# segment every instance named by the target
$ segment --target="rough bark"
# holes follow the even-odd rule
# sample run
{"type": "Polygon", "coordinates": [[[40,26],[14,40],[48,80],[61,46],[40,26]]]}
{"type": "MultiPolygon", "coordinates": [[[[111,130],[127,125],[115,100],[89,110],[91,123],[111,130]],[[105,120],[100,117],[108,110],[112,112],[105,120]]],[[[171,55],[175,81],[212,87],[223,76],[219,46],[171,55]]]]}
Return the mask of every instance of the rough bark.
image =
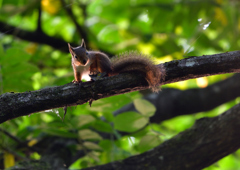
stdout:
{"type": "Polygon", "coordinates": [[[240,63],[240,51],[232,51],[234,52],[229,52],[211,55],[204,55],[200,57],[191,57],[186,59],[180,60],[176,60],[169,62],[165,63],[164,66],[167,70],[166,74],[167,74],[164,84],[172,83],[174,82],[201,77],[213,75],[218,74],[231,73],[235,73],[240,72],[239,61],[240,63]],[[231,65],[235,62],[237,62],[233,65],[231,65]]]}
{"type": "MultiPolygon", "coordinates": [[[[81,87],[77,84],[70,83],[62,86],[47,88],[31,92],[17,93],[6,93],[0,96],[0,123],[21,116],[28,115],[32,113],[55,108],[84,104],[89,101],[129,92],[139,90],[147,89],[148,87],[147,83],[143,76],[132,73],[126,73],[115,76],[108,77],[92,82],[82,83],[81,87]]],[[[236,72],[240,72],[240,51],[233,51],[235,52],[230,52],[218,54],[199,57],[193,57],[186,59],[173,61],[158,65],[162,68],[165,68],[165,80],[160,84],[165,84],[200,77],[218,74],[236,72]]]]}

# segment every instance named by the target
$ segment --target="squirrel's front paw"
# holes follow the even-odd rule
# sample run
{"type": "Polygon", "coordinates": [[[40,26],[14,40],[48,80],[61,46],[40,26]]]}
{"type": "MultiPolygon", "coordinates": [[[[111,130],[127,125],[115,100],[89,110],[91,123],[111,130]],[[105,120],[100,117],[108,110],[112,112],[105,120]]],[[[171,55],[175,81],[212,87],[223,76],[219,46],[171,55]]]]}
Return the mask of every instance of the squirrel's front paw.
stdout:
{"type": "Polygon", "coordinates": [[[83,83],[81,82],[83,81],[79,81],[73,80],[72,83],[77,84],[83,83]]]}
{"type": "Polygon", "coordinates": [[[108,74],[105,72],[101,73],[100,73],[93,75],[89,74],[91,75],[89,75],[92,81],[95,81],[100,79],[106,76],[108,74]]]}

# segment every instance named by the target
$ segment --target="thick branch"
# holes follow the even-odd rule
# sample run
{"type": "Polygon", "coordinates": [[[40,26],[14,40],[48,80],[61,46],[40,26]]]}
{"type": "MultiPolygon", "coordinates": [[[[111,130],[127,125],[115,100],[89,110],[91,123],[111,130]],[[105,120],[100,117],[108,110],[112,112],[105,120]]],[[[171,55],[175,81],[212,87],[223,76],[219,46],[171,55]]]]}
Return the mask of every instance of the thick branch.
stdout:
{"type": "Polygon", "coordinates": [[[240,72],[240,66],[239,68],[240,60],[240,51],[232,51],[234,52],[229,52],[211,55],[204,55],[200,57],[191,57],[186,59],[180,60],[176,60],[169,62],[165,63],[164,66],[167,70],[166,74],[167,74],[164,84],[166,84],[195,78],[209,76],[218,74],[231,73],[235,73],[240,72]]]}
{"type": "MultiPolygon", "coordinates": [[[[205,88],[197,88],[184,90],[184,91],[176,89],[168,88],[164,89],[159,93],[150,94],[144,97],[147,100],[154,104],[157,110],[156,109],[155,115],[150,118],[150,122],[157,123],[180,115],[195,114],[193,113],[208,111],[222,104],[230,101],[235,99],[235,98],[240,96],[240,74],[235,74],[235,75],[225,80],[216,83],[209,86],[205,88]]],[[[117,115],[123,112],[130,111],[137,111],[132,103],[123,107],[115,112],[114,114],[117,115]]]]}
{"type": "Polygon", "coordinates": [[[240,130],[239,132],[240,124],[240,103],[231,109],[219,116],[212,118],[203,118],[197,121],[193,127],[177,135],[154,149],[139,155],[131,157],[121,161],[113,162],[105,165],[89,168],[84,169],[87,170],[105,170],[120,169],[129,170],[136,169],[134,170],[153,169],[176,170],[193,170],[200,170],[212,164],[218,160],[235,151],[240,147],[240,130]]]}
{"type": "MultiPolygon", "coordinates": [[[[10,119],[32,113],[59,107],[83,104],[91,100],[95,100],[119,94],[121,94],[133,91],[147,89],[148,87],[147,83],[143,76],[139,74],[130,73],[126,73],[115,76],[104,78],[95,82],[89,82],[83,83],[81,89],[78,85],[71,83],[61,86],[43,89],[36,91],[14,94],[10,93],[6,93],[0,96],[0,123],[4,122],[10,119]]],[[[205,76],[210,76],[210,75],[234,72],[240,72],[240,51],[231,52],[213,55],[199,57],[195,57],[181,60],[169,62],[158,66],[161,67],[165,66],[166,74],[165,81],[160,83],[165,84],[205,76]]]]}

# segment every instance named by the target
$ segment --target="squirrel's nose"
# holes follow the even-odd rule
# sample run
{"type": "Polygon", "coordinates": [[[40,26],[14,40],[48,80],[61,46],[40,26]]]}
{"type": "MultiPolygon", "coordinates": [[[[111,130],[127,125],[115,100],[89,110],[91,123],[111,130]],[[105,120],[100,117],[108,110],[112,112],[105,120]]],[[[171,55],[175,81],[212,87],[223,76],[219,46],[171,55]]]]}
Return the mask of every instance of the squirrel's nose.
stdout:
{"type": "Polygon", "coordinates": [[[82,61],[84,65],[88,62],[84,59],[82,60],[84,61],[82,61]]]}

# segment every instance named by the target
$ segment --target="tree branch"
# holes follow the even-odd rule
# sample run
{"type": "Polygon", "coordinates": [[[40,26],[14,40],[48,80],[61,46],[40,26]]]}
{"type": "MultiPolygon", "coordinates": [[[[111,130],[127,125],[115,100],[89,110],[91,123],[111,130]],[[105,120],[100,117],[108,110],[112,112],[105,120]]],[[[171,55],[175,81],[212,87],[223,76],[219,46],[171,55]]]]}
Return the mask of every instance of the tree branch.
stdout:
{"type": "MultiPolygon", "coordinates": [[[[165,120],[170,119],[177,116],[183,115],[194,114],[194,113],[208,111],[222,104],[230,101],[235,99],[235,98],[240,96],[240,74],[235,74],[235,75],[225,80],[216,83],[209,86],[205,88],[197,88],[184,90],[184,91],[176,89],[168,88],[162,90],[161,93],[151,93],[143,98],[147,100],[154,104],[157,110],[154,115],[149,119],[153,123],[159,123],[165,120]]],[[[131,103],[114,112],[114,115],[117,115],[123,112],[130,111],[136,111],[133,103],[131,103]]]]}
{"type": "Polygon", "coordinates": [[[80,36],[84,39],[86,44],[88,44],[88,39],[87,34],[84,29],[84,28],[81,27],[78,23],[71,9],[65,2],[64,0],[61,0],[62,5],[69,16],[73,22],[76,28],[79,35],[80,36]]]}
{"type": "Polygon", "coordinates": [[[42,29],[41,19],[42,17],[42,12],[41,1],[39,1],[38,14],[37,26],[37,30],[35,31],[42,33],[43,32],[42,29]]]}
{"type": "MultiPolygon", "coordinates": [[[[68,49],[67,42],[61,39],[52,37],[47,35],[43,32],[36,31],[34,32],[15,27],[8,24],[0,21],[0,32],[2,32],[4,34],[13,35],[21,39],[25,40],[42,44],[46,44],[62,51],[67,52],[68,52],[68,49]]],[[[77,46],[77,44],[74,45],[77,46]]],[[[70,43],[73,44],[75,43],[70,43]]]]}
{"type": "MultiPolygon", "coordinates": [[[[147,82],[141,74],[125,73],[115,76],[103,78],[94,82],[89,82],[83,83],[81,88],[76,84],[70,83],[62,86],[47,88],[35,91],[22,93],[6,93],[0,96],[0,123],[7,121],[7,120],[37,112],[54,108],[84,104],[90,100],[96,100],[107,97],[128,92],[146,89],[148,88],[147,82]]],[[[240,51],[230,52],[199,57],[196,57],[164,63],[159,65],[160,68],[165,68],[166,75],[165,80],[160,84],[165,84],[200,77],[226,73],[240,72],[240,51]]]]}
{"type": "MultiPolygon", "coordinates": [[[[219,116],[211,118],[204,118],[197,120],[195,124],[189,129],[182,132],[151,150],[135,156],[130,157],[124,160],[112,162],[107,164],[88,168],[83,169],[85,170],[105,170],[120,169],[129,170],[136,169],[134,170],[151,169],[178,170],[200,170],[207,167],[215,162],[240,148],[239,139],[240,141],[240,103],[219,116]]],[[[64,169],[63,165],[66,164],[68,168],[69,164],[69,159],[72,155],[69,151],[69,147],[64,147],[68,144],[64,139],[60,142],[57,142],[57,146],[52,145],[48,148],[49,152],[46,152],[47,157],[42,158],[38,163],[45,163],[52,166],[51,168],[56,167],[64,169]],[[60,157],[64,159],[57,160],[60,157]]]]}
{"type": "Polygon", "coordinates": [[[6,135],[15,141],[19,144],[20,144],[20,145],[24,143],[21,141],[21,140],[14,136],[12,134],[1,128],[0,127],[0,132],[4,133],[6,135]]]}
{"type": "MultiPolygon", "coordinates": [[[[67,44],[70,43],[68,42],[67,42],[62,39],[54,37],[49,36],[45,33],[42,31],[37,30],[40,29],[38,28],[37,27],[36,31],[30,31],[19,28],[0,21],[0,32],[2,32],[4,34],[12,35],[24,40],[37,43],[44,44],[48,45],[54,48],[68,53],[69,51],[67,44]]],[[[104,52],[110,56],[110,57],[114,55],[112,53],[100,48],[99,49],[99,50],[104,52]]],[[[71,43],[70,44],[75,47],[80,45],[79,44],[70,42],[71,43]]],[[[40,16],[41,14],[39,12],[38,25],[40,21],[40,16]]],[[[84,37],[83,35],[84,40],[86,37],[86,33],[84,37]]]]}
{"type": "Polygon", "coordinates": [[[179,60],[175,60],[170,62],[165,63],[164,66],[167,70],[166,74],[167,74],[164,84],[166,84],[195,78],[209,76],[218,74],[231,73],[236,73],[240,72],[240,66],[239,68],[240,60],[240,51],[231,51],[233,52],[229,52],[211,55],[204,55],[200,57],[190,57],[186,59],[179,60]]]}
{"type": "Polygon", "coordinates": [[[134,170],[151,169],[178,170],[193,170],[200,170],[212,164],[218,160],[237,150],[240,146],[240,130],[239,132],[240,124],[240,103],[232,108],[221,115],[213,118],[203,118],[196,121],[195,125],[191,128],[179,134],[155,148],[149,151],[139,155],[130,157],[124,160],[118,161],[103,165],[84,169],[85,170],[101,170],[120,169],[129,170],[136,169],[134,170]]]}
{"type": "Polygon", "coordinates": [[[17,152],[16,152],[13,150],[7,147],[0,146],[0,148],[6,152],[10,153],[16,157],[23,160],[28,161],[30,161],[30,159],[23,156],[17,152]]]}
{"type": "Polygon", "coordinates": [[[66,138],[58,137],[54,136],[44,135],[44,137],[40,137],[38,142],[34,146],[39,149],[38,150],[37,152],[41,155],[41,159],[38,161],[32,160],[28,161],[24,161],[18,162],[20,163],[11,168],[14,169],[40,169],[38,170],[46,169],[50,169],[65,170],[73,163],[78,159],[86,155],[89,151],[85,152],[82,150],[73,151],[71,147],[68,146],[74,146],[78,143],[77,139],[70,138],[66,138]],[[41,166],[37,166],[43,164],[47,166],[49,168],[42,168],[41,166]],[[32,163],[34,163],[34,167],[32,167],[32,163]],[[41,168],[36,168],[36,167],[40,167],[41,168]]]}

